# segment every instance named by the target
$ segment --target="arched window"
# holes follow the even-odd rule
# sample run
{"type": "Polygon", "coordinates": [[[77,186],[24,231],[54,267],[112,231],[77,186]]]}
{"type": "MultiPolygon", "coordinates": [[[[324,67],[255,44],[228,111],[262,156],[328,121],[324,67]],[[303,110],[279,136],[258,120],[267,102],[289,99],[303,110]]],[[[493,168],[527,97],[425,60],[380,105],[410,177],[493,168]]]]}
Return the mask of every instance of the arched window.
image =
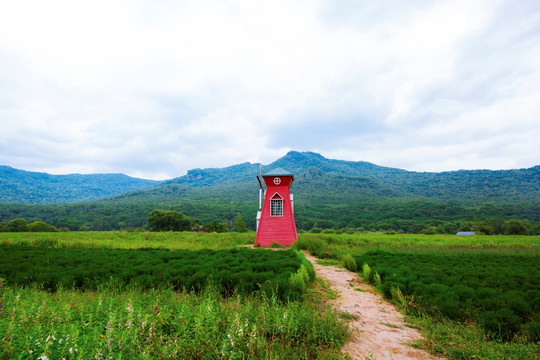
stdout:
{"type": "Polygon", "coordinates": [[[276,193],[270,200],[270,215],[273,216],[283,216],[283,198],[276,193]]]}

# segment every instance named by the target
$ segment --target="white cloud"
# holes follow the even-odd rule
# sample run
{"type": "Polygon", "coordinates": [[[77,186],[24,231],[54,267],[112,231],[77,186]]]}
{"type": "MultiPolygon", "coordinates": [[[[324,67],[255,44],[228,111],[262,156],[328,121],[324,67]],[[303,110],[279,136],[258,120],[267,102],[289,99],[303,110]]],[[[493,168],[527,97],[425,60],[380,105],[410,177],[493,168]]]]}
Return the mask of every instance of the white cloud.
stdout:
{"type": "Polygon", "coordinates": [[[418,170],[525,167],[537,164],[540,131],[536,116],[540,99],[540,28],[540,6],[533,0],[516,4],[506,1],[406,2],[384,1],[373,3],[315,1],[254,3],[249,1],[95,1],[87,3],[55,0],[46,2],[19,0],[0,4],[0,114],[3,130],[0,134],[0,163],[26,169],[57,173],[78,172],[121,172],[149,178],[176,177],[195,167],[219,167],[245,161],[268,163],[291,149],[321,151],[324,155],[418,170]]]}

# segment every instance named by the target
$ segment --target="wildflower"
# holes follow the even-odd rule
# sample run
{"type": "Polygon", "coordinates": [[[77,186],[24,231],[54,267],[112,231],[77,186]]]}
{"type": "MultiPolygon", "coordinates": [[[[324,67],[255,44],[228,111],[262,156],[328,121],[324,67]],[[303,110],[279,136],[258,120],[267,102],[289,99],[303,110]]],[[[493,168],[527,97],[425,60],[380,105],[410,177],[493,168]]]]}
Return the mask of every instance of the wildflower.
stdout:
{"type": "Polygon", "coordinates": [[[69,353],[72,354],[73,352],[73,348],[69,348],[69,353]]]}
{"type": "Polygon", "coordinates": [[[0,311],[3,311],[3,304],[0,304],[0,311]]]}
{"type": "Polygon", "coordinates": [[[153,310],[154,312],[155,315],[158,310],[158,305],[156,305],[153,310]]]}
{"type": "Polygon", "coordinates": [[[49,360],[49,358],[45,355],[43,355],[39,357],[38,360],[49,360]]]}

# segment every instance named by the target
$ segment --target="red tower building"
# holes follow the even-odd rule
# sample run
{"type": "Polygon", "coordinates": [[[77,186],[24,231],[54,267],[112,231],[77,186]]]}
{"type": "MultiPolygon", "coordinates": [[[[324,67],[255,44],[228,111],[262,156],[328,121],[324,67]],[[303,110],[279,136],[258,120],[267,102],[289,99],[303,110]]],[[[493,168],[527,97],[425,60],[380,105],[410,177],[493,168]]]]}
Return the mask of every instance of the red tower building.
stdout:
{"type": "Polygon", "coordinates": [[[297,234],[294,217],[293,196],[290,192],[290,188],[294,179],[293,174],[281,168],[277,168],[261,176],[266,184],[266,189],[262,205],[262,209],[257,213],[257,230],[255,242],[255,246],[271,246],[273,242],[286,246],[291,246],[297,239],[297,234]]]}

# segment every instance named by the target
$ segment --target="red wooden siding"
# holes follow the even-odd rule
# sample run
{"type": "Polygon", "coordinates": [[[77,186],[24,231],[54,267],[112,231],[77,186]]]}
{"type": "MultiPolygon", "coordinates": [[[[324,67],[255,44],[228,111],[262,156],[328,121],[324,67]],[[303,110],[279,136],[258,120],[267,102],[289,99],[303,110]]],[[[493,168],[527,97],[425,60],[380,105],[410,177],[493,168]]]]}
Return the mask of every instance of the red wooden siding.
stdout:
{"type": "Polygon", "coordinates": [[[289,190],[293,180],[293,176],[270,176],[262,175],[266,185],[265,197],[261,211],[261,216],[256,236],[255,245],[264,246],[271,246],[273,242],[286,246],[291,246],[297,239],[297,234],[291,202],[289,190]],[[277,199],[276,194],[283,199],[283,216],[271,216],[271,208],[270,203],[272,198],[277,199]],[[274,181],[275,178],[279,178],[281,181],[274,181]]]}

